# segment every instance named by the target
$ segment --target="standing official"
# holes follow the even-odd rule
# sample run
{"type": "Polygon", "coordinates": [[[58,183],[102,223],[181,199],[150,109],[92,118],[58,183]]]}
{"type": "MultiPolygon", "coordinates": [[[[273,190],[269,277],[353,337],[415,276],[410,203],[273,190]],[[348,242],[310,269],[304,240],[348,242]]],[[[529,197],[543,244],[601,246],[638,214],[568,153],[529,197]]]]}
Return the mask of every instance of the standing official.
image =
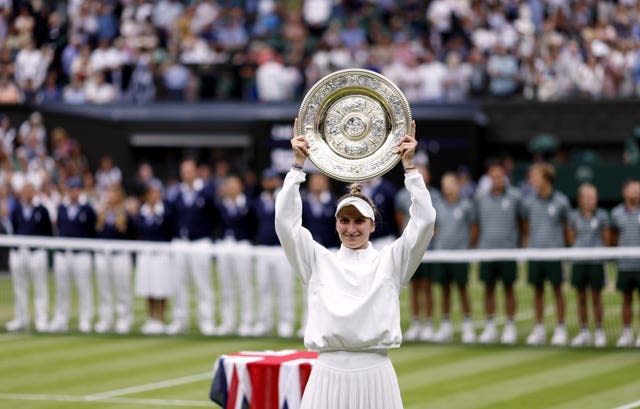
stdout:
{"type": "MultiPolygon", "coordinates": [[[[636,179],[630,179],[623,185],[623,202],[611,210],[611,219],[613,234],[612,243],[622,247],[627,246],[640,246],[640,181],[636,179]]],[[[633,343],[632,317],[633,293],[640,291],[640,259],[622,259],[617,262],[618,269],[617,288],[623,295],[622,313],[623,331],[617,342],[617,347],[630,347],[633,343]]],[[[635,343],[636,347],[640,347],[640,334],[635,343]]]]}
{"type": "MultiPolygon", "coordinates": [[[[56,300],[54,317],[48,329],[53,332],[67,332],[70,315],[71,293],[70,289],[72,276],[77,288],[79,317],[78,329],[85,333],[91,331],[91,322],[94,316],[93,293],[91,278],[92,263],[90,251],[65,250],[56,252],[54,256],[54,272],[56,287],[56,300]]],[[[68,179],[67,184],[67,196],[58,208],[57,217],[57,228],[59,237],[80,238],[85,239],[95,237],[96,213],[86,201],[82,194],[82,180],[75,176],[68,179]]]]}
{"type": "MultiPolygon", "coordinates": [[[[9,255],[9,266],[12,278],[15,301],[14,310],[14,319],[5,324],[8,331],[28,330],[30,321],[28,303],[29,295],[29,280],[33,284],[35,327],[38,332],[47,331],[47,320],[49,304],[49,298],[47,280],[47,254],[45,249],[21,247],[16,249],[11,249],[9,255]]],[[[34,236],[52,236],[52,226],[47,209],[35,200],[36,188],[31,182],[26,182],[20,193],[20,199],[15,205],[10,215],[11,226],[14,234],[34,236]]]]}
{"type": "Polygon", "coordinates": [[[282,178],[275,170],[267,169],[262,173],[262,192],[254,202],[254,209],[257,222],[256,242],[257,250],[264,250],[264,254],[260,254],[255,268],[258,290],[258,298],[259,302],[257,319],[253,334],[259,336],[270,334],[273,326],[273,301],[277,298],[279,309],[277,331],[279,337],[289,337],[293,335],[294,314],[293,291],[293,273],[280,244],[275,228],[275,199],[282,185],[282,178]]]}
{"type": "MultiPolygon", "coordinates": [[[[441,179],[441,185],[443,200],[432,203],[438,215],[436,221],[434,245],[434,250],[456,250],[469,249],[472,239],[475,217],[473,205],[469,200],[461,198],[459,180],[453,172],[446,172],[441,179]]],[[[468,293],[469,263],[433,263],[434,280],[442,287],[442,318],[438,330],[433,336],[432,340],[436,342],[450,342],[453,338],[453,327],[450,321],[450,311],[451,303],[450,294],[451,284],[455,283],[458,289],[463,312],[462,337],[462,343],[472,343],[476,341],[476,336],[471,318],[471,305],[468,293]]]]}
{"type": "Polygon", "coordinates": [[[236,174],[225,178],[220,189],[221,199],[219,203],[219,210],[222,236],[219,245],[221,252],[217,258],[217,269],[220,287],[221,307],[221,324],[217,331],[217,335],[226,335],[236,333],[241,336],[247,336],[252,334],[254,321],[254,292],[252,282],[252,261],[250,256],[252,249],[250,239],[252,238],[255,224],[251,205],[244,193],[244,187],[240,178],[236,174]],[[239,304],[240,319],[238,324],[236,303],[239,304]]]}
{"type": "MultiPolygon", "coordinates": [[[[429,263],[421,262],[411,279],[410,284],[410,307],[412,315],[412,321],[410,326],[403,335],[403,339],[409,341],[417,340],[424,341],[431,341],[433,337],[434,333],[432,322],[433,310],[433,297],[432,284],[434,279],[432,266],[429,263]],[[424,322],[421,322],[421,311],[424,311],[424,322]]],[[[411,194],[406,188],[402,188],[398,193],[395,200],[396,214],[397,225],[401,227],[402,232],[410,219],[411,194]]],[[[431,174],[426,161],[421,162],[417,153],[414,159],[416,168],[423,178],[431,197],[432,202],[435,203],[442,199],[440,192],[430,185],[431,174]]]]}
{"type": "MultiPolygon", "coordinates": [[[[99,320],[94,328],[96,332],[103,333],[111,331],[114,323],[114,297],[115,299],[115,309],[118,317],[115,323],[115,332],[122,334],[129,333],[133,320],[131,280],[132,268],[131,254],[127,251],[97,251],[94,256],[95,270],[98,294],[98,307],[99,320]]],[[[124,202],[125,198],[120,183],[109,185],[105,191],[104,204],[97,215],[96,231],[98,239],[117,240],[131,240],[135,238],[135,228],[133,220],[125,209],[124,202]]]]}
{"type": "MultiPolygon", "coordinates": [[[[216,331],[214,323],[214,297],[211,274],[212,260],[211,255],[204,253],[188,253],[176,251],[174,259],[175,277],[174,283],[175,287],[173,313],[173,321],[166,329],[168,334],[185,333],[189,327],[189,281],[193,280],[197,294],[197,299],[199,326],[201,333],[205,335],[213,335],[216,331]]],[[[205,245],[210,244],[217,218],[217,209],[213,197],[206,192],[204,182],[197,177],[197,165],[194,159],[189,158],[182,161],[180,167],[181,183],[172,204],[176,224],[175,231],[175,241],[178,246],[187,243],[205,245]]]]}
{"type": "MultiPolygon", "coordinates": [[[[517,190],[509,186],[505,170],[501,162],[497,161],[490,161],[487,167],[487,174],[491,183],[488,191],[479,192],[474,200],[476,211],[479,234],[477,246],[480,249],[512,249],[517,247],[521,206],[521,198],[517,190]]],[[[496,301],[495,290],[497,281],[500,280],[504,286],[506,321],[500,340],[504,344],[514,344],[517,340],[517,331],[514,322],[516,307],[516,298],[514,288],[514,284],[517,278],[517,263],[513,261],[492,261],[480,263],[480,279],[485,285],[485,304],[486,322],[485,327],[479,338],[480,343],[494,343],[498,336],[495,320],[496,301]]]]}
{"type": "MultiPolygon", "coordinates": [[[[148,318],[140,329],[143,334],[155,335],[165,333],[165,317],[166,301],[173,292],[172,281],[171,255],[167,252],[159,251],[145,251],[138,254],[136,260],[136,295],[147,297],[148,318]]],[[[147,184],[142,205],[136,218],[136,228],[140,239],[145,241],[162,242],[168,242],[172,239],[174,223],[170,206],[162,200],[163,187],[159,181],[153,179],[147,184]]]]}
{"type": "MultiPolygon", "coordinates": [[[[523,247],[538,248],[560,248],[566,245],[565,236],[570,205],[566,196],[554,189],[555,169],[551,165],[544,163],[537,163],[530,168],[529,181],[535,192],[523,202],[523,247]]],[[[568,341],[568,336],[565,324],[565,299],[562,291],[563,273],[561,261],[528,261],[528,281],[534,288],[535,293],[534,302],[536,324],[527,339],[527,345],[541,345],[546,343],[546,332],[544,324],[544,289],[545,281],[549,281],[553,289],[556,305],[557,324],[551,340],[552,345],[565,345],[568,341]]]]}
{"type": "MultiPolygon", "coordinates": [[[[571,346],[587,346],[591,344],[591,334],[588,328],[587,293],[586,288],[590,287],[593,306],[594,318],[596,327],[593,342],[596,347],[605,347],[607,342],[605,333],[602,327],[603,309],[601,294],[605,284],[605,270],[603,261],[575,261],[573,264],[571,282],[577,292],[578,311],[581,328],[580,332],[571,342],[571,346]]],[[[574,247],[600,247],[610,245],[609,216],[605,210],[597,208],[598,200],[596,187],[588,183],[583,183],[578,190],[578,209],[572,210],[569,215],[568,230],[568,243],[574,247]]]]}

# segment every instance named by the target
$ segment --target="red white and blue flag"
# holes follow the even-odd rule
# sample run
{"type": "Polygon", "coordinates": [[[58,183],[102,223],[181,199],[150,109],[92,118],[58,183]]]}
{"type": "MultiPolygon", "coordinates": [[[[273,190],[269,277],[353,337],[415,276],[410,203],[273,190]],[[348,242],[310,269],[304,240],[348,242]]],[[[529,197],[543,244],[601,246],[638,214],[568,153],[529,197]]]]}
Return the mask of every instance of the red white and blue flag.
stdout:
{"type": "Polygon", "coordinates": [[[317,352],[289,350],[280,351],[242,352],[220,356],[215,362],[210,393],[210,399],[225,409],[298,409],[305,388],[314,362],[317,357],[317,352]]]}

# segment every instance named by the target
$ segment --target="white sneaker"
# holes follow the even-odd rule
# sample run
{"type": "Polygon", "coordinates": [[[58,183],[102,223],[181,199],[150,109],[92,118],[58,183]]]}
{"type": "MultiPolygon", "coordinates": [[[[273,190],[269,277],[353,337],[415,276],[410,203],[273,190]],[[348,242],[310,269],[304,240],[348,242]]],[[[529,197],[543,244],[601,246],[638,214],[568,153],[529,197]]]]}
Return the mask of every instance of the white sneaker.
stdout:
{"type": "Polygon", "coordinates": [[[284,338],[289,338],[293,336],[293,327],[291,324],[285,323],[280,323],[277,328],[277,333],[279,337],[284,338]]]}
{"type": "Polygon", "coordinates": [[[448,321],[441,322],[438,331],[434,335],[432,339],[433,342],[440,343],[451,342],[453,339],[453,328],[452,324],[448,321]]]}
{"type": "Polygon", "coordinates": [[[222,336],[227,336],[233,334],[235,330],[234,326],[227,324],[223,323],[216,331],[217,335],[222,336]]]}
{"type": "Polygon", "coordinates": [[[596,330],[594,334],[594,346],[598,348],[601,348],[606,346],[607,345],[607,341],[606,336],[603,330],[604,329],[596,329],[596,330]]]}
{"type": "Polygon", "coordinates": [[[296,333],[296,337],[300,338],[304,338],[305,332],[305,327],[301,327],[296,333]]]}
{"type": "MultiPolygon", "coordinates": [[[[258,337],[262,337],[266,336],[270,334],[270,327],[262,323],[256,323],[252,330],[252,335],[258,337]]],[[[303,331],[302,327],[300,331],[303,331]]]]}
{"type": "Polygon", "coordinates": [[[563,325],[557,325],[552,336],[551,343],[554,346],[563,346],[567,345],[568,341],[568,334],[565,326],[563,325]]]}
{"type": "Polygon", "coordinates": [[[49,324],[48,329],[49,332],[57,333],[66,332],[68,331],[68,323],[65,321],[59,318],[54,318],[52,322],[49,324]]]}
{"type": "Polygon", "coordinates": [[[514,345],[517,341],[517,331],[516,327],[512,322],[508,322],[505,326],[502,333],[500,341],[502,344],[509,345],[514,345]]]}
{"type": "Polygon", "coordinates": [[[480,334],[479,339],[479,343],[484,344],[488,344],[495,343],[497,338],[497,331],[495,323],[491,322],[486,324],[484,329],[482,333],[480,334]]]}
{"type": "Polygon", "coordinates": [[[635,345],[637,348],[640,348],[640,334],[639,334],[637,339],[635,345]]]}
{"type": "Polygon", "coordinates": [[[571,342],[571,346],[574,347],[585,347],[590,345],[591,343],[591,335],[588,329],[583,329],[577,334],[579,335],[575,336],[571,342]]]}
{"type": "Polygon", "coordinates": [[[165,329],[166,334],[172,335],[183,334],[187,332],[188,330],[188,325],[184,322],[178,321],[174,321],[168,325],[165,329]]]}
{"type": "Polygon", "coordinates": [[[434,337],[434,333],[433,328],[430,322],[424,324],[420,330],[418,335],[418,339],[421,341],[432,341],[434,337]]]}
{"type": "Polygon", "coordinates": [[[112,328],[112,323],[104,320],[100,320],[99,322],[95,324],[94,329],[96,333],[101,333],[99,334],[110,332],[112,328]]]}
{"type": "Polygon", "coordinates": [[[206,336],[211,336],[216,334],[217,330],[215,326],[212,321],[206,320],[207,321],[204,320],[199,322],[199,328],[201,333],[206,336]]]}
{"type": "Polygon", "coordinates": [[[130,332],[132,324],[132,320],[127,318],[121,318],[116,321],[115,329],[116,333],[121,334],[127,334],[130,332]]]}
{"type": "Polygon", "coordinates": [[[88,321],[83,321],[80,321],[78,325],[78,330],[82,333],[87,333],[91,332],[92,326],[91,328],[91,323],[88,321]]]}
{"type": "Polygon", "coordinates": [[[47,332],[48,330],[48,324],[46,320],[42,320],[44,321],[37,321],[35,325],[36,331],[41,333],[43,332],[47,332]]]}
{"type": "Polygon", "coordinates": [[[545,328],[543,324],[535,324],[534,328],[527,338],[526,342],[529,345],[544,345],[546,342],[546,332],[545,328]]]}
{"type": "Polygon", "coordinates": [[[476,334],[474,330],[473,323],[470,321],[465,321],[462,325],[462,335],[461,339],[464,344],[468,344],[475,343],[476,341],[476,334]]]}
{"type": "Polygon", "coordinates": [[[244,337],[251,336],[252,334],[252,330],[251,326],[247,325],[240,325],[240,326],[238,329],[238,335],[244,337]]]}
{"type": "Polygon", "coordinates": [[[406,341],[414,341],[418,339],[421,328],[420,320],[414,319],[411,323],[410,327],[407,329],[403,335],[403,339],[406,341]]]}
{"type": "Polygon", "coordinates": [[[633,331],[629,328],[624,328],[621,336],[617,341],[616,345],[618,346],[616,347],[628,347],[632,346],[634,337],[633,335],[633,331]]]}
{"type": "Polygon", "coordinates": [[[153,319],[149,319],[151,320],[146,321],[140,329],[141,333],[148,335],[156,335],[163,334],[165,331],[164,325],[161,321],[153,319]]]}
{"type": "Polygon", "coordinates": [[[9,321],[6,325],[6,327],[7,331],[11,332],[24,331],[29,329],[29,325],[28,322],[26,322],[16,319],[9,321]]]}

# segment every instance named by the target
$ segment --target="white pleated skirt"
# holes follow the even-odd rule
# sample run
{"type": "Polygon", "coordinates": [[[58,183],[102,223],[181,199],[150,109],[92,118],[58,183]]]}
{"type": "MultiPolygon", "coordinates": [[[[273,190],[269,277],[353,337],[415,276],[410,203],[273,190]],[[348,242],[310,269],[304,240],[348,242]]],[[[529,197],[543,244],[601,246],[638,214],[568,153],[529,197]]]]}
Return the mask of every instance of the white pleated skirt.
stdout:
{"type": "Polygon", "coordinates": [[[300,409],[403,409],[396,373],[386,351],[374,352],[357,352],[338,351],[320,353],[313,368],[302,399],[300,409]]]}
{"type": "Polygon", "coordinates": [[[137,296],[162,299],[167,298],[172,295],[172,285],[171,278],[172,260],[169,254],[144,252],[138,254],[136,262],[136,270],[135,291],[137,296]]]}

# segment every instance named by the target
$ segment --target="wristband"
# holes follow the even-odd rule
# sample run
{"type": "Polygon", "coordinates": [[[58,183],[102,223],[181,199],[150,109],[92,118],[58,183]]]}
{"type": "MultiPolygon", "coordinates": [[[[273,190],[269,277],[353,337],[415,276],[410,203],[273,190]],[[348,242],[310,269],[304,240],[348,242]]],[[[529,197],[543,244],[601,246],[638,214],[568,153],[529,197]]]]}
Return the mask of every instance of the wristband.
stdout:
{"type": "Polygon", "coordinates": [[[413,165],[409,166],[405,168],[404,169],[405,172],[407,172],[407,171],[416,169],[417,168],[413,165]]]}
{"type": "Polygon", "coordinates": [[[295,162],[291,165],[292,170],[293,169],[295,169],[299,171],[303,171],[304,170],[303,166],[295,162]]]}

